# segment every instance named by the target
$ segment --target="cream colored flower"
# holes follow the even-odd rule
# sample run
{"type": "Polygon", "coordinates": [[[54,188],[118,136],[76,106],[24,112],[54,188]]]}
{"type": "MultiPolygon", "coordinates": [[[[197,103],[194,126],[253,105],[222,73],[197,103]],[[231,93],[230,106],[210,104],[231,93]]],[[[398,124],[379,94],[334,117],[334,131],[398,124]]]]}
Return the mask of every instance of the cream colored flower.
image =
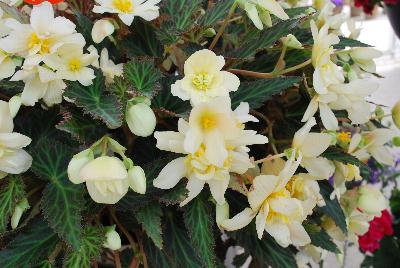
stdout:
{"type": "Polygon", "coordinates": [[[328,251],[319,247],[310,244],[303,247],[300,247],[300,249],[296,255],[295,257],[297,266],[299,268],[308,268],[312,265],[309,264],[315,263],[319,263],[323,260],[324,260],[328,252],[328,251]]]}
{"type": "Polygon", "coordinates": [[[20,65],[15,61],[6,53],[0,49],[0,81],[3,79],[11,77],[15,72],[16,67],[17,67],[20,65]]]}
{"type": "Polygon", "coordinates": [[[0,40],[0,48],[8,53],[15,54],[25,57],[32,56],[37,54],[42,55],[50,54],[54,53],[65,44],[76,44],[82,47],[85,45],[85,41],[82,35],[76,32],[74,23],[63,17],[54,17],[54,13],[52,5],[47,1],[33,7],[30,18],[30,24],[22,24],[15,20],[10,19],[5,23],[11,30],[8,36],[0,40]]]}
{"type": "Polygon", "coordinates": [[[123,75],[123,63],[117,64],[115,64],[110,58],[109,60],[109,55],[108,51],[105,47],[101,52],[100,59],[100,69],[101,69],[106,80],[106,84],[110,84],[113,83],[115,77],[119,77],[123,75]]]}
{"type": "Polygon", "coordinates": [[[346,15],[343,13],[335,14],[334,10],[336,6],[330,1],[323,1],[325,2],[319,12],[316,24],[319,28],[322,28],[325,24],[329,28],[330,32],[334,32],[336,34],[341,34],[340,28],[342,24],[346,21],[346,15]]]}
{"type": "Polygon", "coordinates": [[[385,129],[376,129],[372,131],[362,133],[362,135],[357,133],[352,138],[349,147],[348,152],[352,154],[362,161],[368,160],[371,156],[375,158],[375,160],[382,164],[389,165],[394,165],[394,161],[393,156],[390,151],[385,145],[387,143],[395,136],[395,132],[390,129],[385,129]]]}
{"type": "Polygon", "coordinates": [[[109,21],[111,20],[106,19],[102,19],[95,22],[91,32],[92,38],[92,40],[96,43],[101,43],[106,37],[111,35],[114,31],[114,26],[112,22],[109,21]]]}
{"type": "Polygon", "coordinates": [[[1,7],[0,8],[0,38],[1,38],[9,34],[10,30],[10,29],[6,24],[6,22],[10,19],[5,17],[7,17],[7,13],[6,15],[1,7]]]}
{"type": "Polygon", "coordinates": [[[358,181],[362,179],[360,175],[360,171],[358,167],[354,165],[350,164],[344,164],[340,162],[334,161],[335,167],[335,171],[333,179],[334,185],[334,190],[329,198],[334,199],[335,196],[339,199],[344,192],[346,192],[346,182],[349,182],[354,180],[358,181]]]}
{"type": "Polygon", "coordinates": [[[361,210],[364,213],[374,216],[378,216],[380,215],[382,210],[383,210],[387,207],[386,202],[385,196],[382,194],[380,190],[372,185],[363,185],[358,188],[358,193],[357,208],[361,210]]]}
{"type": "Polygon", "coordinates": [[[239,78],[233,74],[226,71],[221,71],[225,64],[225,59],[221,56],[217,56],[214,52],[204,49],[193,53],[186,61],[184,67],[184,71],[185,75],[183,79],[179,80],[171,86],[171,91],[173,95],[185,100],[190,100],[193,105],[211,100],[213,98],[221,96],[229,96],[229,92],[235,91],[239,88],[240,82],[239,78]]]}
{"type": "Polygon", "coordinates": [[[374,59],[381,57],[383,55],[382,52],[374,48],[368,47],[360,47],[358,48],[353,48],[350,50],[343,51],[338,53],[339,58],[343,61],[350,63],[351,69],[357,76],[357,78],[362,78],[362,74],[366,72],[371,73],[376,73],[376,65],[374,59]]]}
{"type": "Polygon", "coordinates": [[[268,27],[272,27],[272,22],[270,14],[272,14],[283,20],[289,19],[289,16],[285,12],[281,6],[274,0],[237,0],[239,6],[245,10],[248,16],[259,30],[262,30],[264,24],[268,27]]]}
{"type": "Polygon", "coordinates": [[[156,119],[155,115],[153,111],[148,104],[141,102],[132,105],[128,104],[126,115],[126,121],[131,132],[137,136],[146,137],[152,135],[156,126],[156,119]]]}
{"type": "Polygon", "coordinates": [[[338,66],[332,62],[331,57],[333,53],[333,49],[332,45],[339,43],[339,39],[338,36],[328,32],[329,28],[328,25],[324,25],[319,31],[314,21],[311,21],[310,24],[313,37],[314,41],[312,52],[312,63],[315,69],[313,76],[313,83],[315,91],[319,94],[326,94],[328,91],[328,86],[335,84],[344,83],[344,78],[342,73],[338,66]]]}
{"type": "Polygon", "coordinates": [[[8,103],[4,101],[0,100],[0,133],[9,133],[13,131],[14,126],[13,121],[13,117],[8,103]]]}
{"type": "Polygon", "coordinates": [[[116,225],[112,226],[105,227],[106,231],[105,237],[106,235],[106,240],[103,244],[103,247],[113,250],[119,250],[121,247],[121,239],[119,235],[115,230],[115,226],[116,225]]]}
{"type": "Polygon", "coordinates": [[[329,130],[334,130],[338,129],[338,121],[332,110],[329,105],[332,102],[336,101],[338,97],[335,93],[331,92],[327,92],[326,94],[315,94],[312,98],[302,118],[302,122],[306,122],[315,115],[318,110],[319,110],[321,120],[325,128],[329,130]]]}
{"type": "Polygon", "coordinates": [[[96,13],[116,13],[123,23],[129,26],[131,25],[133,21],[135,16],[140,17],[147,21],[155,20],[159,15],[159,7],[155,5],[161,2],[161,0],[98,0],[94,0],[98,5],[94,5],[93,12],[96,13]]]}
{"type": "Polygon", "coordinates": [[[316,124],[315,118],[312,117],[303,127],[296,132],[293,139],[292,148],[293,149],[300,153],[303,157],[301,162],[301,166],[305,168],[310,174],[310,175],[319,179],[327,179],[333,174],[334,170],[334,166],[332,162],[325,158],[320,156],[329,146],[332,138],[329,134],[325,133],[318,133],[310,132],[312,127],[316,124]]]}

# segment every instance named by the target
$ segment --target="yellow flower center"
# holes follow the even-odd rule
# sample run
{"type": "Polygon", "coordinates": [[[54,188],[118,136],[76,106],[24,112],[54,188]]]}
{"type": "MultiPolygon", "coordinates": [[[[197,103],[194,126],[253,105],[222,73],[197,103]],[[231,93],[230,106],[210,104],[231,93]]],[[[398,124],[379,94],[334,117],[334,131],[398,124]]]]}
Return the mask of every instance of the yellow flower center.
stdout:
{"type": "Polygon", "coordinates": [[[217,119],[215,114],[208,113],[204,113],[202,117],[201,115],[200,122],[200,124],[203,130],[205,131],[209,131],[215,128],[217,124],[217,119]]]}
{"type": "Polygon", "coordinates": [[[45,54],[49,53],[50,49],[50,40],[48,39],[42,39],[38,37],[36,33],[32,33],[29,39],[28,46],[29,49],[31,49],[35,47],[36,46],[40,46],[39,54],[45,54]]]}
{"type": "Polygon", "coordinates": [[[69,68],[70,70],[75,72],[76,71],[80,70],[81,66],[81,61],[78,59],[71,59],[69,62],[69,68]]]}
{"type": "Polygon", "coordinates": [[[112,3],[114,7],[118,10],[123,13],[132,13],[133,9],[133,5],[131,0],[113,0],[112,3]]]}
{"type": "Polygon", "coordinates": [[[205,91],[209,89],[212,82],[213,76],[204,72],[197,74],[193,77],[192,82],[196,88],[198,90],[205,91]]]}
{"type": "Polygon", "coordinates": [[[342,142],[345,142],[346,143],[351,141],[351,133],[349,132],[340,132],[338,133],[337,134],[337,139],[342,142]]]}
{"type": "Polygon", "coordinates": [[[289,181],[286,186],[286,188],[291,194],[291,196],[300,200],[304,199],[303,198],[304,181],[299,177],[292,177],[289,181]]]}

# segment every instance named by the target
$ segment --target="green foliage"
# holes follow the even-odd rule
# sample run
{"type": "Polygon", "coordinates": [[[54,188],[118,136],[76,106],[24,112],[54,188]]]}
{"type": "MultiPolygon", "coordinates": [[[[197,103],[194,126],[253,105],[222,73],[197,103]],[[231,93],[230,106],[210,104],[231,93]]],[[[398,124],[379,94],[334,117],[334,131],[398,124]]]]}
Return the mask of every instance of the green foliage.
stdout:
{"type": "Polygon", "coordinates": [[[163,213],[160,206],[156,201],[140,209],[134,214],[137,220],[142,226],[149,238],[151,238],[154,243],[157,247],[161,249],[163,248],[163,244],[161,224],[161,218],[163,213]]]}
{"type": "Polygon", "coordinates": [[[251,108],[259,108],[265,101],[270,99],[274,95],[280,93],[286,89],[290,88],[296,83],[300,82],[302,77],[276,77],[278,78],[263,79],[257,80],[253,82],[242,82],[239,88],[236,92],[231,93],[232,105],[233,108],[237,107],[241,102],[248,102],[251,108]]]}
{"type": "Polygon", "coordinates": [[[184,214],[185,224],[189,232],[191,241],[198,255],[202,261],[205,267],[215,267],[215,258],[216,260],[214,249],[215,243],[215,239],[213,233],[214,224],[214,220],[211,216],[212,214],[211,209],[208,203],[207,198],[204,193],[202,193],[189,203],[185,208],[184,214]]]}
{"type": "Polygon", "coordinates": [[[105,241],[105,230],[101,227],[88,226],[83,229],[82,236],[81,246],[80,246],[79,250],[72,250],[68,251],[64,260],[64,266],[71,268],[91,268],[90,264],[91,260],[97,258],[100,254],[102,245],[105,241]]]}
{"type": "Polygon", "coordinates": [[[334,48],[337,49],[344,49],[347,47],[371,47],[370,45],[363,43],[357,40],[344,37],[340,36],[340,40],[339,44],[335,45],[334,48]]]}
{"type": "Polygon", "coordinates": [[[325,214],[332,218],[336,224],[343,232],[347,234],[347,229],[346,218],[342,209],[336,197],[332,200],[330,196],[333,190],[332,186],[330,185],[328,181],[324,180],[325,181],[319,181],[320,191],[320,192],[324,199],[326,204],[325,206],[319,208],[320,211],[325,214]]]}
{"type": "Polygon", "coordinates": [[[96,78],[93,80],[93,84],[87,87],[82,86],[79,82],[71,82],[67,90],[64,95],[73,100],[76,106],[83,108],[85,112],[91,115],[94,119],[99,119],[105,123],[109,128],[114,129],[120,127],[122,124],[122,115],[121,106],[116,96],[105,92],[104,78],[101,72],[96,72],[96,78]]]}
{"type": "Polygon", "coordinates": [[[38,262],[41,258],[49,255],[59,241],[56,234],[47,225],[43,219],[37,219],[25,228],[25,230],[17,235],[0,253],[0,267],[5,268],[26,267],[30,267],[38,262]]]}
{"type": "Polygon", "coordinates": [[[50,225],[60,236],[64,240],[75,249],[78,249],[80,245],[81,225],[81,216],[82,204],[84,203],[83,196],[83,189],[82,185],[77,185],[73,184],[68,180],[67,173],[67,169],[68,163],[72,156],[70,149],[64,145],[57,143],[44,142],[36,146],[33,157],[34,161],[32,169],[37,176],[50,181],[43,192],[42,205],[44,215],[50,225]]]}
{"type": "Polygon", "coordinates": [[[206,10],[205,14],[199,21],[199,25],[203,26],[204,27],[210,27],[214,26],[217,22],[222,20],[227,16],[230,9],[234,2],[234,0],[221,0],[216,3],[213,7],[208,10],[206,10]]]}
{"type": "Polygon", "coordinates": [[[154,62],[151,60],[145,60],[141,61],[134,59],[125,64],[124,69],[124,77],[130,86],[132,90],[133,90],[140,94],[149,97],[153,97],[159,89],[159,81],[161,77],[160,71],[154,67],[154,62]]]}
{"type": "Polygon", "coordinates": [[[340,252],[336,245],[332,240],[330,236],[326,233],[327,232],[317,225],[313,224],[305,224],[304,226],[311,239],[311,243],[315,246],[325,249],[334,253],[340,253],[340,252]]]}
{"type": "Polygon", "coordinates": [[[10,219],[18,202],[22,200],[25,196],[24,184],[20,176],[9,176],[7,180],[1,185],[0,196],[0,234],[6,231],[10,219]]]}

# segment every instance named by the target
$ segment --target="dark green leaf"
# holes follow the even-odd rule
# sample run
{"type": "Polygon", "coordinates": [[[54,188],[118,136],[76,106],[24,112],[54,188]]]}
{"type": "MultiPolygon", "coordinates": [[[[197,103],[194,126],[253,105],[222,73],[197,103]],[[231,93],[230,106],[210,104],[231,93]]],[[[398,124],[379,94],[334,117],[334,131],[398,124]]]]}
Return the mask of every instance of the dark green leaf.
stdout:
{"type": "Polygon", "coordinates": [[[107,130],[106,126],[84,114],[80,111],[71,107],[64,110],[63,113],[64,120],[57,125],[56,128],[71,134],[71,136],[80,142],[85,143],[92,143],[100,138],[106,134],[107,130]]]}
{"type": "Polygon", "coordinates": [[[251,58],[260,50],[268,48],[281,38],[291,33],[291,30],[297,26],[301,20],[299,17],[295,19],[291,19],[279,22],[273,27],[265,29],[260,32],[255,32],[255,34],[250,36],[246,37],[239,48],[234,50],[226,55],[227,57],[236,58],[247,59],[251,58]]]}
{"type": "Polygon", "coordinates": [[[91,31],[92,33],[93,24],[92,20],[77,10],[73,10],[76,19],[77,27],[77,32],[82,34],[87,42],[89,42],[89,44],[95,44],[92,42],[92,38],[91,31]]]}
{"type": "Polygon", "coordinates": [[[185,185],[186,184],[181,181],[181,182],[177,184],[174,188],[168,191],[163,195],[160,198],[160,202],[161,202],[167,205],[174,205],[178,204],[183,201],[186,198],[187,190],[185,185]]]}
{"type": "Polygon", "coordinates": [[[333,190],[333,188],[329,183],[328,181],[324,180],[322,181],[318,181],[319,183],[320,188],[320,192],[324,199],[326,204],[325,206],[319,208],[320,211],[325,214],[332,218],[338,227],[345,233],[347,233],[347,229],[346,218],[342,209],[336,197],[332,200],[330,196],[333,190]]]}
{"type": "Polygon", "coordinates": [[[150,267],[164,268],[168,268],[177,267],[175,266],[170,264],[171,262],[165,251],[161,250],[155,246],[153,242],[149,239],[144,239],[144,248],[149,266],[150,267]]]}
{"type": "Polygon", "coordinates": [[[214,223],[211,217],[211,210],[207,202],[207,198],[205,194],[201,194],[185,206],[184,219],[185,223],[190,235],[190,239],[198,255],[202,261],[205,267],[215,267],[215,258],[216,260],[214,249],[215,243],[215,239],[213,233],[213,227],[214,223]]]}
{"type": "Polygon", "coordinates": [[[314,224],[307,224],[304,226],[311,239],[312,244],[315,246],[325,249],[334,253],[340,253],[340,252],[336,245],[332,240],[330,236],[320,227],[314,224]]]}
{"type": "Polygon", "coordinates": [[[66,255],[64,262],[64,266],[70,268],[90,268],[90,261],[96,258],[100,255],[102,246],[105,241],[105,232],[104,228],[100,227],[87,226],[83,230],[82,235],[82,239],[80,249],[75,251],[70,250],[66,255]]]}
{"type": "Polygon", "coordinates": [[[232,103],[232,107],[235,108],[242,102],[248,102],[251,108],[255,109],[263,105],[264,102],[269,99],[275,94],[281,93],[283,91],[291,87],[296,83],[300,82],[302,77],[278,77],[276,78],[266,79],[262,79],[252,82],[245,82],[241,83],[239,89],[231,94],[232,103]]]}
{"type": "Polygon", "coordinates": [[[4,180],[8,180],[1,185],[2,189],[0,191],[0,234],[6,231],[10,219],[18,202],[22,200],[25,197],[24,184],[20,176],[11,176],[9,175],[8,179],[2,179],[4,180]]]}
{"type": "Polygon", "coordinates": [[[31,267],[40,260],[47,257],[59,241],[56,235],[43,219],[38,219],[27,226],[26,230],[17,235],[15,239],[10,242],[0,253],[0,267],[4,268],[27,267],[31,267]]]}
{"type": "Polygon", "coordinates": [[[148,97],[154,96],[159,89],[159,81],[161,77],[161,72],[155,68],[153,60],[146,60],[140,61],[135,59],[125,64],[124,69],[124,78],[129,82],[133,89],[139,92],[139,93],[148,97]]]}
{"type": "Polygon", "coordinates": [[[81,224],[81,216],[82,204],[84,203],[83,196],[83,190],[82,185],[76,185],[71,183],[67,176],[67,171],[68,163],[72,157],[72,153],[68,147],[57,142],[42,142],[35,147],[33,156],[34,160],[32,167],[33,172],[38,176],[42,178],[50,181],[43,192],[42,203],[43,212],[51,227],[70,245],[77,250],[80,246],[81,224]]]}
{"type": "Polygon", "coordinates": [[[229,11],[231,7],[235,1],[233,0],[221,0],[216,3],[212,8],[206,11],[204,16],[199,20],[199,24],[202,26],[207,27],[211,27],[215,25],[218,21],[222,20],[227,16],[229,11]]]}
{"type": "Polygon", "coordinates": [[[93,80],[93,84],[87,87],[83,86],[78,82],[71,82],[69,85],[68,90],[63,94],[67,97],[74,100],[74,101],[77,106],[82,108],[88,113],[96,119],[102,120],[109,128],[114,129],[120,127],[122,124],[122,115],[121,106],[116,96],[105,92],[104,78],[101,72],[96,72],[96,78],[93,80]]]}
{"type": "Polygon", "coordinates": [[[162,211],[160,206],[157,202],[153,202],[147,206],[143,207],[134,214],[137,220],[142,226],[146,233],[152,240],[158,248],[162,249],[163,245],[162,234],[161,223],[162,211]]]}
{"type": "Polygon", "coordinates": [[[370,45],[363,43],[357,40],[344,37],[340,37],[339,36],[340,40],[339,44],[335,45],[334,48],[337,49],[344,49],[347,47],[371,47],[370,45]]]}

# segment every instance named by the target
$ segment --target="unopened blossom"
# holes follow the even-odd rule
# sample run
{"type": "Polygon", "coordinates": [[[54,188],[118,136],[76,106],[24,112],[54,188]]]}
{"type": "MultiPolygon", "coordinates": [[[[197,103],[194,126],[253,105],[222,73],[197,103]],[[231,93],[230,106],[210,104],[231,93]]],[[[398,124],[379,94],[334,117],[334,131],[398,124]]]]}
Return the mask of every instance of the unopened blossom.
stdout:
{"type": "Polygon", "coordinates": [[[352,138],[349,147],[348,152],[352,154],[362,161],[367,161],[371,156],[375,158],[378,162],[383,164],[392,166],[394,163],[393,155],[391,153],[389,149],[385,144],[392,140],[395,135],[394,130],[381,128],[382,129],[376,129],[372,131],[361,133],[363,134],[356,133],[352,138]]]}
{"type": "Polygon", "coordinates": [[[292,149],[293,149],[300,153],[303,157],[301,162],[301,166],[307,170],[311,176],[316,177],[319,179],[328,179],[332,175],[334,171],[334,167],[331,161],[325,158],[320,156],[329,146],[331,142],[331,136],[326,133],[322,133],[310,132],[312,127],[316,125],[316,121],[313,116],[304,126],[295,133],[292,144],[292,149]]]}
{"type": "Polygon", "coordinates": [[[105,80],[106,84],[111,84],[114,80],[115,77],[119,77],[123,75],[123,63],[117,64],[116,64],[109,58],[109,54],[107,49],[105,48],[101,51],[100,58],[100,69],[101,69],[104,76],[105,76],[105,80]]]}
{"type": "Polygon", "coordinates": [[[110,20],[106,19],[102,19],[95,22],[91,32],[92,38],[95,43],[101,43],[106,37],[111,35],[114,31],[115,28],[113,24],[110,20]]]}
{"type": "Polygon", "coordinates": [[[136,16],[140,17],[147,21],[155,20],[159,15],[159,6],[155,6],[162,1],[160,0],[95,0],[96,4],[93,9],[93,13],[113,13],[117,14],[124,24],[130,26],[136,16]]]}
{"type": "Polygon", "coordinates": [[[385,209],[386,207],[386,200],[384,196],[379,189],[372,185],[361,185],[357,190],[358,195],[357,206],[361,211],[367,214],[376,216],[380,215],[381,211],[385,209]]]}
{"type": "Polygon", "coordinates": [[[157,122],[156,117],[153,111],[148,103],[142,102],[136,103],[128,103],[127,108],[126,117],[126,121],[131,132],[136,135],[143,137],[147,137],[153,134],[157,122]]]}
{"type": "Polygon", "coordinates": [[[5,23],[11,30],[8,36],[0,40],[0,49],[4,50],[5,52],[25,57],[36,55],[42,55],[53,54],[61,47],[66,44],[76,44],[83,47],[85,45],[85,41],[82,35],[76,32],[74,23],[63,17],[54,17],[54,13],[52,5],[48,2],[44,2],[33,7],[30,18],[30,24],[23,24],[15,20],[9,20],[5,23]]]}
{"type": "Polygon", "coordinates": [[[235,91],[239,88],[240,82],[239,78],[235,75],[229,72],[222,70],[226,62],[222,56],[218,56],[213,52],[207,49],[203,49],[192,54],[186,61],[184,65],[184,78],[178,81],[171,86],[171,91],[173,95],[185,100],[190,100],[193,106],[201,102],[205,102],[220,96],[229,96],[229,92],[235,91]]]}
{"type": "Polygon", "coordinates": [[[121,239],[119,235],[115,230],[115,225],[113,226],[109,226],[105,227],[106,231],[105,237],[106,235],[106,240],[103,244],[103,247],[113,250],[118,250],[120,249],[122,244],[121,239]]]}
{"type": "Polygon", "coordinates": [[[315,69],[313,76],[313,84],[315,91],[319,94],[324,94],[328,92],[328,86],[332,84],[344,83],[344,78],[342,73],[338,66],[330,59],[333,53],[333,45],[337,44],[340,41],[337,35],[328,32],[329,28],[328,25],[323,25],[321,29],[318,29],[314,21],[311,21],[310,23],[314,44],[312,50],[312,63],[315,69]]]}
{"type": "Polygon", "coordinates": [[[285,12],[283,8],[279,4],[279,3],[274,0],[238,0],[239,6],[245,10],[248,16],[253,23],[259,30],[263,29],[265,24],[268,28],[272,26],[272,22],[270,14],[274,15],[282,20],[286,20],[290,18],[285,12]]]}

